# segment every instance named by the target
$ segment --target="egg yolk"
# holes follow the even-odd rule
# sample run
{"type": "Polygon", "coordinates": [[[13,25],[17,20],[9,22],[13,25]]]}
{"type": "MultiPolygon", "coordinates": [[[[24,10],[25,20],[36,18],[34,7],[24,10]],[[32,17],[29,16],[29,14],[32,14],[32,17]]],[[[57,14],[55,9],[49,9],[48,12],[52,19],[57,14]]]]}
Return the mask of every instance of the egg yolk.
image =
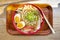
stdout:
{"type": "Polygon", "coordinates": [[[20,19],[17,15],[14,20],[15,20],[16,23],[20,22],[20,19]]]}
{"type": "Polygon", "coordinates": [[[17,23],[17,27],[20,29],[24,27],[22,23],[17,23]]]}

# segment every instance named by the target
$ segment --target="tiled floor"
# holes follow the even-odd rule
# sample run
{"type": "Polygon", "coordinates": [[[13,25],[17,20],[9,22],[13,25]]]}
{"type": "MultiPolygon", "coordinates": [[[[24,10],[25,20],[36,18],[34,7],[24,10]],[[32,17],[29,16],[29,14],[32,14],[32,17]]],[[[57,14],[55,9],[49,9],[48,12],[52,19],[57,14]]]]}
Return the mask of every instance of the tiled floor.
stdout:
{"type": "Polygon", "coordinates": [[[45,36],[17,36],[9,35],[6,31],[6,22],[5,18],[6,20],[6,15],[4,13],[1,15],[0,16],[0,40],[60,40],[60,7],[56,8],[53,8],[53,23],[54,29],[56,32],[57,33],[45,36]]]}

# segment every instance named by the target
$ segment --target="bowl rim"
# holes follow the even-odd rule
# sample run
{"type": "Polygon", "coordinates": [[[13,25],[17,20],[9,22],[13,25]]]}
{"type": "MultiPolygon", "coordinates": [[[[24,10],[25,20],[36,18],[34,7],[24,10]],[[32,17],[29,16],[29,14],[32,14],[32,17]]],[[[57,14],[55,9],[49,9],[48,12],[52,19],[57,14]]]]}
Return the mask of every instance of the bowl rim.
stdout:
{"type": "Polygon", "coordinates": [[[43,24],[43,18],[44,20],[43,15],[43,11],[40,7],[33,4],[27,3],[29,4],[23,4],[26,5],[31,5],[37,8],[38,11],[39,9],[39,13],[40,12],[42,16],[42,20],[40,26],[40,28],[35,32],[30,33],[26,33],[17,28],[15,22],[14,22],[15,10],[14,13],[12,13],[12,23],[14,28],[21,34],[28,34],[28,35],[37,33],[41,28],[43,24]]]}

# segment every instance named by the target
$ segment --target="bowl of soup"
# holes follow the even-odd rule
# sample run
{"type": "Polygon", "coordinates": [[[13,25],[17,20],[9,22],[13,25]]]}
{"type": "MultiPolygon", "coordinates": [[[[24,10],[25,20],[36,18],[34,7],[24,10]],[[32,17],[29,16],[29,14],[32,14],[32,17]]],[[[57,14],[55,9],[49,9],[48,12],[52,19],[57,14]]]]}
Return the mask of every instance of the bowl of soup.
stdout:
{"type": "Polygon", "coordinates": [[[15,27],[16,30],[21,34],[34,34],[38,32],[41,28],[41,25],[43,21],[42,20],[43,18],[42,13],[43,13],[40,7],[37,6],[33,4],[22,4],[22,7],[21,5],[16,9],[12,15],[12,19],[13,27],[15,27]]]}

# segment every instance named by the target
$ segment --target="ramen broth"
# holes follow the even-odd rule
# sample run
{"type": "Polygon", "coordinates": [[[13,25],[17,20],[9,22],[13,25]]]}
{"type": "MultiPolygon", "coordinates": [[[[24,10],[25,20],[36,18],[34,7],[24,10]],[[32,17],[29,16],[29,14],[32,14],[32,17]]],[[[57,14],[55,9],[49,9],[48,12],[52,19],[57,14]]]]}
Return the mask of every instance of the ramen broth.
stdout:
{"type": "MultiPolygon", "coordinates": [[[[15,15],[20,18],[17,20],[20,20],[20,22],[15,22],[16,24],[17,26],[18,24],[17,28],[26,33],[29,32],[33,32],[37,31],[40,27],[41,17],[39,10],[35,7],[31,5],[24,5],[23,7],[20,7],[16,10],[17,12],[15,15]],[[18,25],[19,24],[21,25],[18,25]],[[18,26],[19,26],[19,27],[18,28],[18,26]]],[[[17,19],[16,17],[15,21],[17,19]]]]}

